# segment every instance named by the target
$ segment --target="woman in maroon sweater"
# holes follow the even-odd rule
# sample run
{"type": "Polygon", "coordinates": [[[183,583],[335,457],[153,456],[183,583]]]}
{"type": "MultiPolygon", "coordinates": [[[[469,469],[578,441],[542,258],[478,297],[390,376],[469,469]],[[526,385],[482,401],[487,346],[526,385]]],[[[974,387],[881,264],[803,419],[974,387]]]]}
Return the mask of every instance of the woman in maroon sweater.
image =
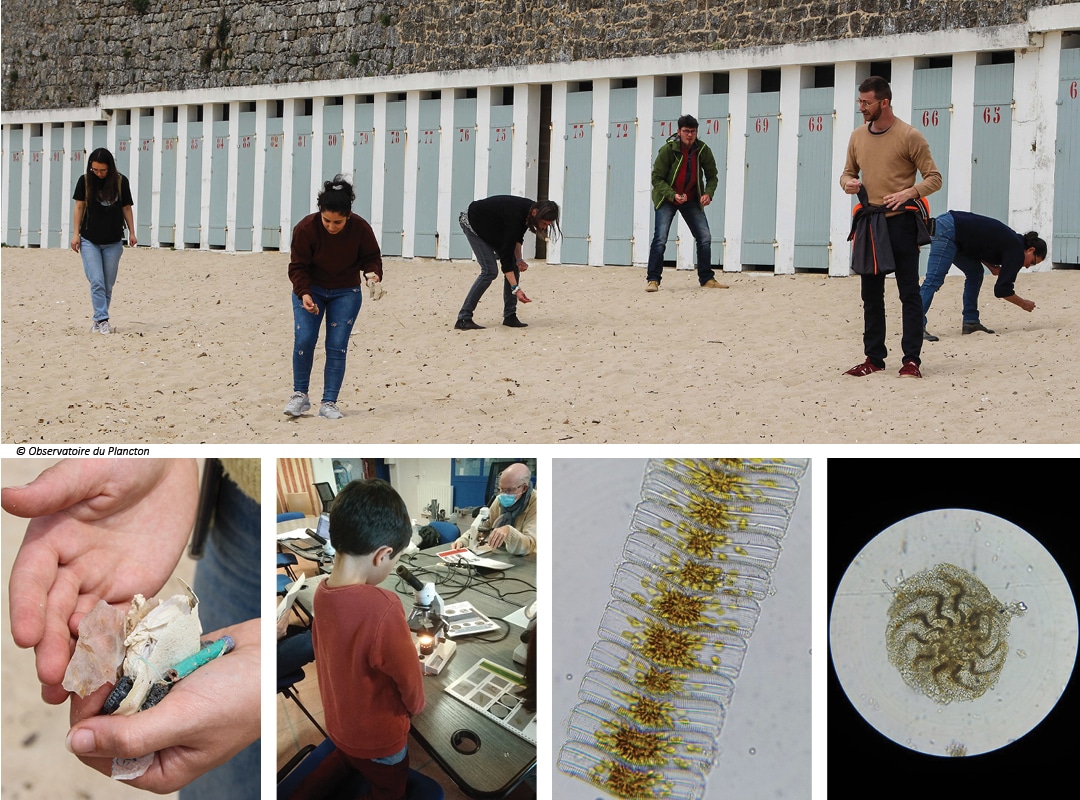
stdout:
{"type": "Polygon", "coordinates": [[[324,385],[319,417],[338,419],[343,417],[336,404],[344,375],[349,337],[362,303],[361,287],[366,273],[375,281],[381,281],[382,265],[380,248],[370,225],[351,211],[355,197],[352,186],[339,174],[332,180],[326,182],[317,199],[318,212],[303,218],[294,228],[288,274],[293,286],[294,343],[293,358],[293,393],[284,410],[286,415],[299,416],[311,408],[308,392],[314,353],[322,323],[326,318],[324,385]]]}

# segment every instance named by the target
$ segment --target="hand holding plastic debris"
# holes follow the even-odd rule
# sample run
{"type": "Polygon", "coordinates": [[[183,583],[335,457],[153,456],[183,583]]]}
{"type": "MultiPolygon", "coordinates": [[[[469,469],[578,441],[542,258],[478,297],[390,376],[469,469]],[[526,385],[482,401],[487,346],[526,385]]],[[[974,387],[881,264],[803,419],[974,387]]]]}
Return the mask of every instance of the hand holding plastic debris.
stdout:
{"type": "Polygon", "coordinates": [[[66,746],[85,763],[106,775],[117,777],[137,788],[158,793],[172,792],[226,761],[259,736],[259,704],[260,648],[259,619],[205,634],[203,642],[217,642],[227,636],[233,639],[236,647],[225,656],[215,658],[174,683],[166,698],[157,704],[130,716],[100,714],[107,693],[103,690],[85,699],[72,695],[71,724],[66,746]],[[126,777],[126,769],[149,753],[139,777],[126,777]]]}
{"type": "MultiPolygon", "coordinates": [[[[115,684],[101,709],[102,714],[131,715],[151,708],[161,701],[178,681],[190,675],[197,669],[233,649],[235,641],[227,635],[201,646],[197,597],[183,581],[178,581],[181,590],[170,596],[148,600],[141,595],[135,596],[126,615],[101,601],[80,623],[80,639],[65,678],[65,686],[84,698],[104,684],[115,684]],[[117,668],[123,663],[118,681],[117,668]]],[[[132,781],[142,776],[153,763],[153,752],[136,758],[122,757],[113,760],[112,778],[132,781]]]]}

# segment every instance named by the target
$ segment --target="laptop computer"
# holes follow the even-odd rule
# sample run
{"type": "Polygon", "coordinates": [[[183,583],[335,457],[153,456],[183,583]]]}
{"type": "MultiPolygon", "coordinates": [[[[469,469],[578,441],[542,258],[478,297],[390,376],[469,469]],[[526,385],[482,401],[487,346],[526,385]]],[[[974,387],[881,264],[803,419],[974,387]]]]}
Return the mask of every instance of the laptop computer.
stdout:
{"type": "Polygon", "coordinates": [[[306,529],[307,535],[316,541],[326,554],[333,556],[335,551],[329,541],[329,528],[330,514],[324,512],[320,516],[315,530],[310,529],[306,529]]]}

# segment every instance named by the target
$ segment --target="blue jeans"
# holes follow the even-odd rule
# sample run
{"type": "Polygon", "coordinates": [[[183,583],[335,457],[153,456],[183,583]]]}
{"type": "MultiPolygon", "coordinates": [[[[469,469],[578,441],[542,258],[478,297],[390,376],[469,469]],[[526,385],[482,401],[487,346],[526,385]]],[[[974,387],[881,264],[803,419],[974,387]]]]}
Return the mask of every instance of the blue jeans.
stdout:
{"type": "Polygon", "coordinates": [[[312,285],[308,290],[318,309],[317,315],[304,310],[301,300],[293,293],[292,298],[294,318],[293,390],[307,394],[316,346],[322,321],[326,319],[324,383],[322,402],[336,402],[345,372],[347,350],[352,329],[362,304],[362,294],[360,286],[343,289],[325,289],[312,285]]]}
{"type": "MultiPolygon", "coordinates": [[[[260,504],[244,494],[227,476],[221,482],[214,518],[203,557],[196,570],[193,589],[200,600],[199,613],[204,633],[259,617],[260,613],[260,504]]],[[[208,772],[180,790],[180,800],[257,800],[260,796],[260,741],[257,740],[225,763],[208,772]]]]}
{"type": "Polygon", "coordinates": [[[311,629],[307,628],[278,640],[277,647],[277,676],[284,676],[296,671],[314,660],[314,656],[311,629]]]}
{"type": "MultiPolygon", "coordinates": [[[[485,241],[463,222],[462,230],[470,244],[481,269],[480,274],[471,287],[458,315],[458,321],[471,320],[479,301],[494,280],[500,277],[499,260],[492,246],[485,241]]],[[[504,319],[516,314],[517,298],[515,293],[511,291],[510,283],[504,279],[503,283],[504,319]]],[[[514,285],[520,281],[520,273],[515,265],[514,274],[515,278],[514,285]]]]}
{"type": "Polygon", "coordinates": [[[678,210],[687,223],[695,240],[697,249],[697,268],[699,283],[703,285],[714,277],[714,272],[711,266],[711,234],[707,218],[704,210],[698,201],[692,200],[678,206],[669,201],[662,202],[655,212],[654,235],[651,243],[646,280],[660,282],[662,278],[664,255],[671,225],[678,210]]]}
{"type": "Polygon", "coordinates": [[[934,294],[942,285],[951,265],[955,264],[965,275],[962,322],[967,323],[979,323],[978,299],[984,276],[984,265],[978,260],[959,251],[955,236],[955,223],[950,213],[946,213],[936,218],[936,228],[929,256],[927,271],[920,290],[924,316],[924,328],[926,324],[925,313],[929,310],[934,294]]]}
{"type": "Polygon", "coordinates": [[[109,309],[113,287],[117,278],[119,262],[123,251],[123,241],[102,245],[95,244],[81,237],[80,250],[85,274],[90,284],[94,323],[109,319],[109,309]]]}
{"type": "Polygon", "coordinates": [[[401,763],[408,755],[408,744],[397,753],[387,757],[370,759],[377,764],[394,765],[401,763]]]}

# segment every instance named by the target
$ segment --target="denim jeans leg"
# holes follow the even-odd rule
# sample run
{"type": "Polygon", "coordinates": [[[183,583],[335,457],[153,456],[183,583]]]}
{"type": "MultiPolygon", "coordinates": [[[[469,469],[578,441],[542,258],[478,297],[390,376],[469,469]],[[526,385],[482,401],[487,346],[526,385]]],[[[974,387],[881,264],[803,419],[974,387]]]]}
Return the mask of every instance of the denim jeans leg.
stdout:
{"type": "Polygon", "coordinates": [[[662,274],[664,263],[664,256],[671,225],[676,212],[676,207],[673,202],[663,201],[660,206],[656,209],[654,217],[654,232],[650,247],[650,251],[647,272],[647,281],[654,281],[658,283],[662,280],[662,274]]]}
{"type": "Polygon", "coordinates": [[[936,230],[931,245],[927,270],[920,291],[920,296],[923,312],[923,326],[927,327],[926,315],[931,305],[934,295],[942,285],[956,256],[955,229],[954,222],[950,214],[946,213],[936,218],[936,230]]]}
{"type": "Polygon", "coordinates": [[[292,301],[294,320],[293,381],[293,391],[308,394],[315,347],[318,341],[319,331],[323,317],[327,311],[324,293],[320,288],[312,286],[309,290],[318,308],[318,314],[312,314],[305,310],[300,299],[293,292],[292,301]]]}
{"type": "Polygon", "coordinates": [[[109,319],[109,307],[113,285],[117,277],[119,260],[123,249],[123,241],[105,245],[97,245],[82,237],[80,245],[80,250],[85,274],[90,284],[90,289],[94,323],[109,319]]]}
{"type": "Polygon", "coordinates": [[[360,286],[356,288],[328,290],[326,302],[326,324],[324,382],[322,402],[336,402],[345,373],[349,338],[362,304],[362,292],[360,286]]]}
{"type": "Polygon", "coordinates": [[[307,664],[314,661],[314,654],[310,628],[309,628],[277,640],[277,675],[282,676],[287,675],[300,669],[307,664]]]}
{"type": "Polygon", "coordinates": [[[477,305],[483,295],[491,284],[499,275],[498,260],[493,248],[474,232],[462,226],[463,231],[472,248],[475,256],[480,266],[480,273],[472,285],[460,310],[458,316],[459,321],[471,320],[477,305]]]}
{"type": "MultiPolygon", "coordinates": [[[[259,617],[261,597],[259,558],[260,504],[248,497],[226,476],[222,481],[205,553],[196,570],[193,589],[200,600],[199,612],[204,632],[208,634],[221,628],[259,617]]],[[[181,800],[255,800],[260,796],[259,781],[251,779],[260,773],[260,744],[257,740],[228,761],[203,775],[179,791],[181,800]]]]}
{"type": "Polygon", "coordinates": [[[698,202],[688,202],[679,207],[680,212],[683,218],[687,223],[696,242],[697,269],[699,284],[704,284],[715,277],[711,264],[711,233],[704,209],[698,202]]]}
{"type": "Polygon", "coordinates": [[[963,254],[958,254],[955,263],[965,275],[965,281],[963,293],[963,309],[962,322],[967,323],[978,323],[980,319],[978,306],[979,296],[985,273],[983,264],[979,260],[963,254]]]}
{"type": "Polygon", "coordinates": [[[102,260],[102,266],[105,285],[106,317],[108,317],[108,309],[111,304],[112,291],[117,278],[120,259],[123,253],[123,240],[107,245],[101,246],[102,260]]]}

